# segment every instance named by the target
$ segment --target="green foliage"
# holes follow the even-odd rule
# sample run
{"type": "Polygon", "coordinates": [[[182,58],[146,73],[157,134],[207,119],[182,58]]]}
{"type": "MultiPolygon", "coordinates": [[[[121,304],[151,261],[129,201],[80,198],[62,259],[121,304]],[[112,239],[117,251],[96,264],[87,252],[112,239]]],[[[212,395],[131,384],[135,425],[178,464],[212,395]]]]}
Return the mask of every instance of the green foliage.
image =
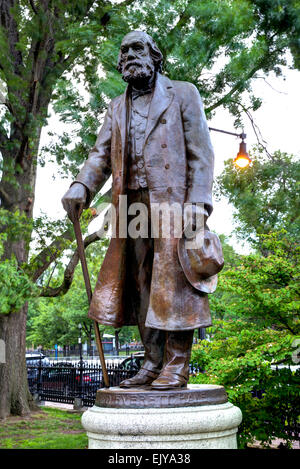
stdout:
{"type": "Polygon", "coordinates": [[[217,292],[211,298],[210,304],[214,317],[224,321],[214,321],[215,328],[211,332],[211,342],[202,342],[193,350],[193,358],[207,372],[192,378],[192,382],[215,383],[224,385],[228,393],[229,400],[242,409],[243,420],[239,430],[239,444],[241,448],[257,440],[268,446],[274,438],[281,438],[289,445],[293,436],[287,433],[288,425],[295,425],[299,416],[299,372],[286,367],[276,369],[275,364],[292,364],[293,346],[299,330],[299,246],[296,241],[299,233],[299,162],[292,156],[278,151],[271,157],[264,156],[260,150],[256,149],[251,166],[245,170],[237,169],[229,160],[217,182],[217,192],[219,196],[225,196],[235,207],[236,232],[240,238],[248,240],[257,251],[247,256],[228,256],[228,249],[224,250],[227,265],[220,274],[217,292]]]}
{"type": "Polygon", "coordinates": [[[269,254],[265,256],[254,254],[242,257],[238,265],[219,274],[219,288],[225,295],[212,297],[212,309],[217,312],[219,308],[226,313],[226,317],[243,317],[256,321],[265,327],[274,327],[286,329],[294,334],[299,332],[299,247],[295,242],[291,242],[286,236],[286,232],[282,232],[260,236],[262,249],[269,254]]]}
{"type": "Polygon", "coordinates": [[[6,259],[0,263],[0,314],[7,314],[19,311],[29,298],[32,298],[38,294],[38,290],[28,277],[18,266],[15,257],[11,259],[6,259]]]}
{"type": "MultiPolygon", "coordinates": [[[[37,165],[46,165],[50,160],[58,162],[60,177],[74,176],[94,143],[108,101],[124,91],[125,85],[115,68],[122,36],[132,29],[147,30],[157,42],[165,57],[164,71],[172,79],[193,82],[201,93],[209,118],[219,106],[225,107],[236,117],[236,125],[242,125],[242,110],[257,110],[261,104],[260,97],[252,95],[251,82],[259,73],[280,75],[282,66],[286,64],[286,52],[291,51],[295,67],[300,67],[299,50],[299,0],[293,0],[163,0],[126,0],[120,1],[84,0],[45,2],[20,0],[16,2],[0,2],[0,79],[1,95],[0,128],[1,173],[0,192],[1,200],[0,225],[6,229],[5,248],[0,273],[1,313],[17,310],[34,292],[28,276],[37,279],[38,284],[51,288],[61,285],[63,278],[63,266],[73,246],[69,223],[49,220],[43,215],[32,225],[32,212],[37,165]],[[56,129],[51,128],[52,140],[38,155],[41,131],[46,124],[51,109],[63,125],[56,129]],[[21,252],[20,259],[29,259],[27,267],[16,260],[21,252]],[[33,252],[28,256],[30,239],[33,252]],[[55,261],[55,270],[50,266],[55,261]]],[[[296,234],[296,201],[293,190],[296,167],[289,156],[274,156],[273,166],[262,162],[253,164],[248,176],[233,174],[228,165],[228,188],[223,190],[239,211],[240,229],[244,238],[284,227],[292,236],[296,234]]],[[[220,277],[220,292],[215,297],[214,308],[219,317],[235,317],[242,314],[242,300],[232,301],[241,296],[242,282],[250,306],[245,308],[250,318],[254,313],[268,324],[272,324],[272,312],[283,317],[278,327],[294,331],[295,285],[290,258],[279,263],[283,257],[275,252],[266,265],[260,258],[247,259],[243,271],[226,270],[220,277]],[[247,283],[247,274],[254,290],[253,299],[247,283]],[[280,270],[279,287],[274,276],[275,269],[280,270]],[[263,274],[255,270],[256,262],[263,274]]],[[[30,304],[29,340],[51,346],[55,342],[66,344],[76,339],[78,322],[83,323],[86,336],[90,337],[91,323],[86,319],[87,301],[79,267],[74,276],[74,286],[64,298],[37,301],[30,304]]],[[[94,285],[106,245],[89,256],[89,267],[94,285]]],[[[237,261],[234,254],[227,248],[233,267],[237,261]]],[[[82,220],[86,229],[89,215],[86,211],[82,220]]],[[[21,336],[22,331],[15,331],[16,336],[21,336]]]]}
{"type": "Polygon", "coordinates": [[[26,216],[18,211],[13,212],[0,208],[0,226],[5,228],[5,232],[0,233],[0,257],[2,260],[0,263],[0,314],[7,314],[17,312],[24,304],[28,299],[37,295],[38,291],[36,287],[24,270],[24,265],[20,265],[13,253],[5,256],[7,241],[18,242],[21,238],[25,243],[29,243],[31,226],[26,216]]]}
{"type": "Polygon", "coordinates": [[[190,383],[206,383],[223,385],[227,391],[229,401],[241,409],[243,416],[243,420],[238,432],[239,447],[243,448],[257,440],[268,446],[274,438],[281,438],[289,444],[293,437],[287,433],[286,424],[295,424],[300,411],[299,404],[299,386],[300,378],[299,373],[288,367],[276,368],[275,364],[284,362],[291,365],[292,344],[295,337],[288,332],[271,329],[262,329],[255,323],[247,322],[243,320],[225,321],[214,321],[214,327],[210,329],[211,341],[203,341],[193,347],[192,356],[192,361],[206,371],[190,378],[190,383]]]}
{"type": "MultiPolygon", "coordinates": [[[[28,220],[28,217],[24,213],[18,210],[12,211],[7,210],[3,208],[0,208],[0,228],[3,233],[1,233],[2,241],[7,241],[16,242],[21,239],[27,243],[29,243],[31,234],[32,226],[32,220],[28,220]],[[5,231],[5,236],[3,235],[5,231]]],[[[4,253],[2,251],[1,255],[4,253]]]]}
{"type": "Polygon", "coordinates": [[[292,437],[286,433],[285,425],[295,423],[299,414],[299,371],[296,373],[289,368],[274,369],[274,365],[279,364],[292,365],[293,346],[299,331],[299,247],[286,236],[286,232],[282,231],[260,236],[262,250],[268,254],[264,256],[256,253],[234,259],[219,275],[219,286],[216,294],[212,296],[210,304],[214,315],[214,327],[209,330],[210,341],[203,341],[193,348],[192,359],[206,372],[191,378],[191,382],[201,383],[220,384],[224,386],[231,402],[241,408],[243,415],[243,421],[239,429],[239,443],[242,448],[256,439],[267,445],[275,438],[283,438],[288,444],[292,437]]]}
{"type": "MultiPolygon", "coordinates": [[[[297,40],[299,36],[299,6],[297,0],[260,1],[240,0],[233,2],[229,0],[157,0],[150,3],[146,0],[128,2],[127,9],[106,5],[107,22],[103,30],[95,17],[81,24],[68,24],[65,30],[66,37],[57,43],[57,49],[64,54],[68,49],[79,51],[74,56],[73,69],[68,69],[56,83],[53,99],[54,108],[63,121],[76,124],[76,129],[68,132],[70,140],[69,145],[65,146],[65,136],[59,134],[64,141],[55,141],[46,150],[45,156],[56,158],[63,170],[73,174],[84,159],[96,138],[97,129],[108,100],[122,93],[125,85],[116,69],[117,58],[121,41],[124,35],[134,29],[145,30],[154,37],[164,56],[164,72],[172,79],[186,80],[195,84],[202,96],[207,114],[210,118],[219,106],[225,106],[236,117],[236,126],[242,126],[244,110],[257,110],[262,102],[259,96],[253,96],[251,84],[258,71],[265,74],[273,72],[279,76],[282,72],[281,67],[286,64],[286,51],[292,51],[295,67],[299,67],[297,40]],[[83,99],[83,87],[90,100],[83,99]]],[[[97,9],[98,2],[93,2],[97,9]]]]}
{"type": "MultiPolygon", "coordinates": [[[[81,269],[80,262],[75,269],[74,278],[70,290],[64,295],[53,298],[42,298],[29,304],[29,320],[27,336],[27,342],[42,345],[46,348],[51,348],[56,344],[65,345],[76,344],[78,337],[78,324],[83,323],[83,341],[87,338],[92,329],[92,321],[87,318],[88,306],[88,301],[81,269]]],[[[107,246],[107,239],[98,243],[98,245],[87,249],[87,256],[89,272],[91,279],[92,286],[94,286],[107,246]]],[[[63,281],[64,267],[60,262],[56,267],[55,272],[50,270],[44,274],[43,284],[49,288],[55,288],[60,286],[63,281]]]]}
{"type": "Polygon", "coordinates": [[[231,301],[233,293],[227,290],[224,281],[224,276],[226,271],[234,269],[240,264],[241,256],[235,252],[233,248],[229,243],[229,239],[222,234],[218,234],[221,242],[224,258],[224,266],[222,271],[218,275],[218,283],[217,290],[211,295],[209,299],[210,307],[213,319],[222,319],[234,316],[233,312],[228,312],[227,304],[231,301]]]}
{"type": "MultiPolygon", "coordinates": [[[[82,341],[88,343],[92,340],[93,334],[93,321],[87,317],[88,307],[88,302],[80,264],[75,269],[74,277],[71,288],[66,294],[53,298],[40,298],[29,302],[29,307],[27,329],[27,341],[28,345],[42,345],[45,349],[52,348],[56,344],[63,345],[73,345],[77,343],[79,331],[78,326],[80,322],[83,326],[82,331],[82,341]]],[[[93,289],[107,248],[108,239],[105,239],[98,242],[87,249],[87,255],[88,267],[93,289]]],[[[42,283],[48,287],[55,288],[59,286],[63,280],[64,266],[61,264],[57,264],[55,273],[49,271],[45,273],[42,283]]],[[[128,327],[120,329],[119,338],[120,344],[124,344],[138,339],[139,335],[136,327],[128,327]]],[[[114,334],[115,331],[113,327],[100,325],[100,329],[101,333],[105,333],[114,334]]]]}
{"type": "MultiPolygon", "coordinates": [[[[18,264],[17,259],[13,255],[9,258],[7,258],[0,263],[0,314],[6,314],[18,312],[28,299],[38,295],[39,293],[37,288],[35,285],[18,264]]],[[[3,244],[6,240],[7,236],[2,233],[0,236],[0,259],[3,254],[4,248],[3,244]]]]}
{"type": "MultiPolygon", "coordinates": [[[[291,50],[297,67],[297,45],[295,41],[299,28],[298,19],[299,4],[294,0],[272,2],[268,1],[230,0],[215,1],[209,0],[157,0],[151,3],[144,1],[103,2],[98,0],[66,2],[60,1],[44,5],[29,3],[21,0],[9,11],[4,9],[0,38],[0,77],[5,104],[0,120],[0,147],[3,158],[3,177],[1,183],[22,191],[23,182],[17,175],[22,173],[27,164],[37,164],[37,153],[40,131],[46,122],[49,104],[56,115],[66,127],[55,132],[51,129],[52,141],[40,151],[38,163],[44,166],[51,159],[58,162],[60,177],[75,175],[93,144],[108,100],[123,92],[125,85],[115,68],[121,39],[131,29],[144,29],[154,36],[165,57],[165,72],[170,78],[190,81],[196,85],[202,94],[207,112],[211,113],[219,106],[226,106],[240,119],[241,104],[245,96],[251,94],[250,83],[258,70],[280,72],[280,66],[285,63],[285,51],[291,50]],[[27,162],[15,160],[20,148],[30,148],[27,162]],[[14,38],[8,35],[5,26],[10,20],[16,29],[14,38]]],[[[44,219],[37,222],[39,232],[46,229],[49,235],[57,232],[57,227],[44,219]]],[[[260,104],[259,98],[252,98],[250,107],[257,109],[260,104]]],[[[34,181],[30,181],[30,187],[33,192],[34,181]]],[[[67,244],[60,248],[67,249],[67,244]]]]}
{"type": "Polygon", "coordinates": [[[266,234],[273,230],[285,229],[291,239],[299,239],[299,215],[300,211],[299,202],[300,161],[293,156],[279,151],[270,157],[266,157],[262,152],[257,149],[252,155],[253,161],[252,165],[244,170],[235,167],[232,160],[225,161],[225,169],[217,179],[216,190],[216,195],[226,197],[236,210],[234,217],[237,223],[236,233],[242,238],[259,247],[259,234],[266,234]]]}

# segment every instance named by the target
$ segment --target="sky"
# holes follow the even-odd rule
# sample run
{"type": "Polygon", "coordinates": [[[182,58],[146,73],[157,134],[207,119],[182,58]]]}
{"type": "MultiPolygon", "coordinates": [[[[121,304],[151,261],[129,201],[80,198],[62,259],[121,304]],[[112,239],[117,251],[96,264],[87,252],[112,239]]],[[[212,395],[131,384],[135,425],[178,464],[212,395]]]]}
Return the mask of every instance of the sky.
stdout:
{"type": "MultiPolygon", "coordinates": [[[[283,71],[283,77],[277,77],[271,74],[266,80],[256,79],[252,86],[255,95],[261,97],[263,102],[261,108],[252,114],[254,120],[260,131],[270,153],[279,150],[300,156],[300,129],[299,122],[300,96],[299,92],[300,84],[300,71],[291,70],[286,67],[283,71]]],[[[56,173],[56,168],[54,164],[46,164],[44,168],[39,168],[36,186],[36,196],[34,212],[34,216],[38,216],[43,210],[51,219],[63,218],[65,213],[61,205],[61,198],[67,190],[72,180],[58,177],[52,178],[56,173]]],[[[215,154],[215,178],[221,173],[224,167],[224,161],[235,157],[238,151],[240,139],[217,132],[211,131],[211,138],[215,154]]],[[[208,223],[211,231],[228,236],[233,232],[233,208],[226,199],[219,201],[214,201],[214,209],[208,223]]],[[[227,111],[220,108],[208,123],[209,127],[213,127],[232,132],[239,132],[233,125],[234,119],[227,111]]],[[[248,150],[258,142],[249,120],[245,120],[244,132],[247,136],[246,141],[248,150]]],[[[249,246],[232,237],[230,243],[238,253],[249,253],[249,246]]],[[[48,128],[44,128],[42,134],[41,147],[47,142],[47,130],[60,124],[54,116],[49,119],[48,128]]]]}

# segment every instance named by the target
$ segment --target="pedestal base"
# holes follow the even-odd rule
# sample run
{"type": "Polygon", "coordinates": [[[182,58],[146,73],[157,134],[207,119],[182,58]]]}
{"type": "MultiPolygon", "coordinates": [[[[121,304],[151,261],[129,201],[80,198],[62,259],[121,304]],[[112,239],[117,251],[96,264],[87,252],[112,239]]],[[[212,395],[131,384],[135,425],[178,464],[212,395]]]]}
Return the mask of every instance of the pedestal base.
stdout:
{"type": "MultiPolygon", "coordinates": [[[[153,407],[135,408],[128,408],[100,407],[96,405],[84,413],[82,417],[82,424],[87,432],[90,449],[206,449],[233,449],[237,448],[236,435],[237,430],[242,418],[241,410],[228,402],[218,404],[202,405],[200,400],[200,405],[196,405],[180,407],[169,407],[157,408],[153,407]]],[[[206,385],[189,385],[187,390],[180,392],[190,392],[195,389],[200,391],[210,387],[206,385]]]]}

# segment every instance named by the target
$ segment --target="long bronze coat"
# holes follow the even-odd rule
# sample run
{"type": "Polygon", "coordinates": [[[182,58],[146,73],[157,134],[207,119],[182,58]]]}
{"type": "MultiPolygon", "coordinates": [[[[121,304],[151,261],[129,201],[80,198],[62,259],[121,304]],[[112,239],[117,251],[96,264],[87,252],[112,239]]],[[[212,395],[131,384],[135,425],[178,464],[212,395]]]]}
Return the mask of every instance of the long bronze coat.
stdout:
{"type": "MultiPolygon", "coordinates": [[[[171,203],[199,202],[204,203],[209,213],[212,211],[213,151],[200,95],[193,84],[180,81],[173,81],[158,73],[150,107],[145,135],[144,156],[150,203],[167,202],[171,203]]],[[[178,259],[177,250],[178,239],[156,238],[154,242],[154,254],[149,306],[145,325],[152,328],[167,330],[187,330],[211,325],[211,320],[207,295],[196,290],[186,279],[178,259]]],[[[112,192],[112,202],[115,206],[118,220],[118,196],[126,194],[127,140],[129,92],[128,88],[124,94],[116,98],[110,103],[96,143],[76,180],[89,188],[90,201],[111,174],[113,179],[112,192]]],[[[99,322],[116,327],[135,324],[136,321],[126,302],[126,238],[112,238],[98,278],[88,316],[99,322]]]]}

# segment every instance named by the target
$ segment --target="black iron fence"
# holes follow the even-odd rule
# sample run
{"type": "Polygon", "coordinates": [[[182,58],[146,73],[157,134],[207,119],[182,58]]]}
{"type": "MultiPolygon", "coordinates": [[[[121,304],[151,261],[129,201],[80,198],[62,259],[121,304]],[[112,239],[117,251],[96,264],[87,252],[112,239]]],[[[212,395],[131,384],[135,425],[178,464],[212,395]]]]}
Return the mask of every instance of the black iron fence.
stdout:
{"type": "MultiPolygon", "coordinates": [[[[90,364],[83,361],[78,363],[62,362],[56,362],[45,365],[41,359],[37,364],[27,364],[28,380],[30,391],[38,400],[74,404],[75,399],[80,399],[83,406],[91,406],[95,403],[96,391],[104,386],[102,369],[100,364],[90,364]]],[[[112,363],[107,366],[110,386],[118,386],[121,381],[134,376],[137,372],[137,367],[134,360],[129,360],[126,366],[112,363]]]]}
{"type": "MultiPolygon", "coordinates": [[[[75,399],[80,399],[83,406],[91,406],[94,404],[97,390],[104,387],[104,382],[102,370],[100,363],[89,363],[84,361],[74,362],[50,362],[44,363],[43,359],[40,359],[35,362],[32,361],[27,364],[28,382],[30,391],[34,396],[36,400],[73,404],[75,403],[75,399]]],[[[136,374],[140,367],[144,357],[134,355],[124,360],[120,363],[107,363],[107,369],[110,386],[118,386],[122,380],[130,378],[136,374]]],[[[201,371],[198,367],[190,364],[190,370],[191,374],[201,371]]]]}
{"type": "MultiPolygon", "coordinates": [[[[75,359],[79,359],[80,355],[80,345],[76,345],[71,347],[69,347],[63,350],[45,349],[39,351],[47,357],[52,360],[60,359],[64,360],[75,359]]],[[[111,344],[103,343],[104,352],[106,357],[120,357],[124,354],[128,356],[133,353],[140,352],[144,351],[144,347],[138,344],[136,345],[123,345],[117,349],[113,347],[107,347],[111,344]]],[[[81,352],[84,359],[100,360],[96,346],[92,345],[92,346],[81,352]]]]}

